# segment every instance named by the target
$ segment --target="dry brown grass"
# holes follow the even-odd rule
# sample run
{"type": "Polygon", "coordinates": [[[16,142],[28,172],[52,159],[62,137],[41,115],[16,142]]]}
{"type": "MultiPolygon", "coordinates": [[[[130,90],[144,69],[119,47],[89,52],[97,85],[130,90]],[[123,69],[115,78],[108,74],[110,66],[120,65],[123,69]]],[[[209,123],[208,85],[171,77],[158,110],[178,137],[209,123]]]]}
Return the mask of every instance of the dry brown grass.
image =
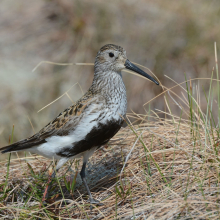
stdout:
{"type": "MultiPolygon", "coordinates": [[[[152,122],[145,120],[140,124],[133,127],[135,133],[128,127],[121,130],[115,138],[124,138],[116,143],[108,146],[110,147],[98,150],[90,160],[88,175],[89,184],[95,198],[101,199],[104,205],[96,207],[91,211],[89,206],[86,202],[87,196],[86,192],[78,177],[75,193],[71,196],[66,188],[62,178],[57,182],[53,184],[55,188],[53,194],[58,197],[50,200],[50,204],[44,208],[38,200],[43,190],[43,185],[40,187],[37,182],[45,184],[47,174],[41,175],[50,162],[44,158],[37,156],[29,156],[12,160],[10,166],[7,197],[0,203],[1,207],[1,214],[2,218],[13,219],[35,219],[36,216],[41,216],[41,219],[86,219],[135,219],[219,219],[219,160],[216,154],[216,144],[213,139],[209,142],[204,131],[201,127],[196,130],[197,134],[193,137],[190,124],[187,120],[176,121],[174,124],[172,120],[158,118],[156,121],[152,122]],[[121,176],[123,162],[130,151],[134,147],[121,176]],[[161,171],[162,176],[150,157],[151,154],[161,171]],[[34,174],[31,174],[31,167],[32,167],[34,174]],[[65,198],[62,197],[61,188],[65,198]],[[139,136],[140,140],[136,137],[139,136]]],[[[1,163],[0,183],[4,184],[6,178],[7,168],[7,160],[1,163]]],[[[64,175],[68,166],[64,166],[58,174],[59,178],[64,175]]],[[[132,115],[140,120],[144,116],[138,115],[132,115]]]]}

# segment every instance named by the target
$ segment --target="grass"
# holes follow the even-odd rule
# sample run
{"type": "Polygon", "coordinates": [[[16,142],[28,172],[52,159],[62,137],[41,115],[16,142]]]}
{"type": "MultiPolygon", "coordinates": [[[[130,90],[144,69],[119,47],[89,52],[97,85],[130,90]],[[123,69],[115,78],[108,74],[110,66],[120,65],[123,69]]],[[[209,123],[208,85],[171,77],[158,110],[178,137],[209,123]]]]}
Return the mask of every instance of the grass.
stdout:
{"type": "MultiPolygon", "coordinates": [[[[199,104],[194,98],[195,94],[187,87],[189,105],[184,108],[189,117],[184,119],[184,114],[179,116],[174,115],[170,112],[165,113],[172,116],[165,119],[158,116],[147,115],[128,114],[129,118],[134,118],[140,122],[122,129],[114,138],[126,138],[120,143],[114,144],[110,143],[107,150],[103,149],[97,151],[91,159],[88,178],[92,192],[95,198],[101,199],[104,205],[96,207],[91,211],[86,201],[87,197],[86,191],[79,178],[68,170],[68,163],[58,174],[58,178],[53,183],[53,194],[46,207],[41,202],[43,192],[47,179],[48,166],[50,161],[39,156],[29,155],[24,157],[1,162],[0,179],[1,183],[0,212],[1,218],[14,219],[35,219],[39,218],[44,219],[82,219],[86,218],[107,219],[122,218],[143,219],[149,217],[156,219],[180,219],[184,218],[211,219],[219,219],[220,215],[219,210],[219,156],[218,127],[214,127],[211,112],[212,99],[211,88],[207,99],[208,110],[206,114],[201,112],[199,117],[199,104]],[[121,169],[123,165],[123,160],[129,153],[134,143],[136,143],[121,175],[121,169]],[[68,175],[73,175],[71,179],[68,175]]],[[[78,172],[78,166],[74,165],[74,171],[78,172]]],[[[167,101],[167,110],[170,108],[167,101]]]]}
{"type": "MultiPolygon", "coordinates": [[[[88,196],[80,178],[78,172],[82,165],[80,160],[67,164],[60,170],[52,184],[52,193],[47,205],[42,204],[43,193],[47,184],[48,173],[52,172],[54,163],[38,155],[26,154],[22,157],[11,159],[10,154],[8,160],[0,162],[0,219],[133,219],[220,219],[220,198],[219,185],[220,177],[219,138],[219,115],[215,116],[212,109],[220,107],[220,102],[215,100],[219,93],[217,54],[216,56],[216,73],[213,69],[209,83],[208,93],[201,89],[199,85],[200,80],[187,79],[182,83],[176,85],[181,91],[181,97],[172,91],[173,88],[165,88],[161,95],[164,95],[165,111],[149,109],[145,115],[132,113],[127,115],[128,126],[121,129],[115,137],[108,144],[108,148],[103,147],[97,151],[90,160],[87,171],[87,179],[94,198],[102,200],[103,206],[95,206],[92,210],[87,202],[88,196]],[[201,109],[201,96],[205,96],[207,108],[205,113],[201,109]],[[179,114],[173,112],[174,107],[179,114]],[[166,116],[160,118],[160,113],[166,116]]],[[[9,141],[13,142],[14,127],[9,141]]]]}

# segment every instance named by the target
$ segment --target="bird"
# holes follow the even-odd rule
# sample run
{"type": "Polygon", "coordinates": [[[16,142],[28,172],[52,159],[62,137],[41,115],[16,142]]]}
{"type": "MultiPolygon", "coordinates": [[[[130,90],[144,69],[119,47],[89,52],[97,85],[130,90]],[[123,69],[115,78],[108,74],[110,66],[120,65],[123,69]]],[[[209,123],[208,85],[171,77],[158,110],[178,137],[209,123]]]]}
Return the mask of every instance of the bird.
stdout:
{"type": "Polygon", "coordinates": [[[99,200],[94,199],[91,193],[86,180],[86,165],[91,155],[100,147],[108,143],[111,138],[119,131],[122,126],[127,110],[127,104],[126,89],[122,77],[122,70],[127,69],[135,72],[147,78],[159,86],[159,82],[127,59],[126,52],[122,47],[112,44],[105,44],[99,51],[95,59],[94,68],[94,75],[91,87],[88,90],[79,100],[59,114],[56,118],[49,123],[38,132],[30,137],[11,144],[0,149],[1,153],[15,152],[20,151],[25,151],[41,155],[57,161],[56,167],[51,178],[54,178],[59,169],[69,160],[76,158],[82,157],[83,161],[80,175],[89,196],[89,204],[100,204],[99,200]]]}

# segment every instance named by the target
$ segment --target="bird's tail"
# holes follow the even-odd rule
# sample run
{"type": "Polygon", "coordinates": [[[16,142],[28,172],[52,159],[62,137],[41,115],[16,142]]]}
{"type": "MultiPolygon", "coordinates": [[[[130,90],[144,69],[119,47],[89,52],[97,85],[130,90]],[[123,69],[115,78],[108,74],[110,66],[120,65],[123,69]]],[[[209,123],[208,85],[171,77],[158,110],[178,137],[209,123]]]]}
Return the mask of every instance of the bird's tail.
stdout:
{"type": "Polygon", "coordinates": [[[2,154],[5,153],[13,151],[13,146],[9,145],[7,146],[6,146],[0,149],[2,154]]]}
{"type": "Polygon", "coordinates": [[[3,154],[4,153],[8,153],[9,152],[22,150],[22,148],[20,142],[20,141],[13,144],[6,146],[0,149],[1,153],[3,154]]]}
{"type": "Polygon", "coordinates": [[[6,153],[16,151],[25,150],[34,146],[37,146],[38,145],[46,142],[45,139],[38,139],[35,135],[31,137],[30,138],[21,140],[10,145],[4,147],[0,149],[1,154],[2,153],[6,153]]]}

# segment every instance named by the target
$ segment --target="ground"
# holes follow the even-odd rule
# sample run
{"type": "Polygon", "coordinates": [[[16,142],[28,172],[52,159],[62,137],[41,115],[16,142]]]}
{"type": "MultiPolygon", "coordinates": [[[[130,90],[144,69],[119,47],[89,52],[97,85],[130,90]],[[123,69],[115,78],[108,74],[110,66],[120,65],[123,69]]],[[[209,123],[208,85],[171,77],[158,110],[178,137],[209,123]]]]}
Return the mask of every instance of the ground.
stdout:
{"type": "Polygon", "coordinates": [[[211,137],[206,136],[202,127],[192,130],[188,121],[177,118],[170,120],[159,119],[155,122],[149,122],[140,115],[136,115],[136,119],[143,120],[139,125],[123,128],[108,145],[96,151],[90,160],[87,171],[87,179],[94,198],[102,200],[103,206],[95,206],[92,210],[87,202],[88,196],[77,172],[81,165],[81,161],[74,161],[71,167],[73,171],[68,170],[69,164],[63,167],[58,174],[58,178],[53,183],[53,190],[46,206],[42,205],[42,194],[47,183],[50,161],[41,157],[28,154],[24,157],[11,160],[9,167],[7,160],[1,163],[1,204],[1,218],[13,219],[20,218],[33,219],[40,217],[44,219],[151,219],[219,219],[219,156],[216,150],[217,142],[215,142],[216,134],[211,137]]]}

